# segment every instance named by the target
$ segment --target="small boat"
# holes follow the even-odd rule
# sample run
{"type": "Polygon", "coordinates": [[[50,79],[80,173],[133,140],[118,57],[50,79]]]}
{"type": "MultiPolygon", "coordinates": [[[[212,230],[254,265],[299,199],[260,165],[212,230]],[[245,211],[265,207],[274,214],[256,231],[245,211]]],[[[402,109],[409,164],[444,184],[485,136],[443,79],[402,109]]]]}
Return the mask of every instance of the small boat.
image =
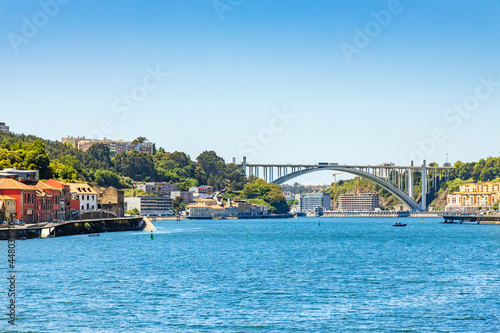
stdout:
{"type": "Polygon", "coordinates": [[[398,226],[403,227],[407,225],[406,223],[396,222],[392,224],[394,225],[392,226],[398,226]]]}
{"type": "Polygon", "coordinates": [[[91,237],[96,237],[101,235],[99,234],[91,234],[87,236],[91,237]]]}

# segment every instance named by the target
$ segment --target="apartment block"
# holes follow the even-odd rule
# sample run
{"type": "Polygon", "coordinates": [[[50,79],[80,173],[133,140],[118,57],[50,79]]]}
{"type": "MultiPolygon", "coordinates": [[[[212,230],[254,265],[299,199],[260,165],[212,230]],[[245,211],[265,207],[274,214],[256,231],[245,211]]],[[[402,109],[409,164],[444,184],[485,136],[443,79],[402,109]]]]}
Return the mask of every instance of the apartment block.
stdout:
{"type": "Polygon", "coordinates": [[[305,212],[314,213],[316,207],[322,207],[323,210],[329,210],[331,206],[331,199],[329,193],[313,193],[309,194],[300,194],[299,197],[299,204],[298,204],[300,212],[305,213],[305,212]]]}
{"type": "Polygon", "coordinates": [[[125,206],[125,210],[132,210],[135,208],[139,209],[140,215],[162,216],[169,215],[173,215],[173,201],[170,197],[164,196],[141,196],[137,197],[124,197],[125,206]]]}
{"type": "Polygon", "coordinates": [[[358,195],[356,194],[345,194],[339,197],[339,202],[340,200],[339,209],[341,211],[373,211],[378,208],[380,208],[379,199],[378,194],[363,193],[358,195]]]}

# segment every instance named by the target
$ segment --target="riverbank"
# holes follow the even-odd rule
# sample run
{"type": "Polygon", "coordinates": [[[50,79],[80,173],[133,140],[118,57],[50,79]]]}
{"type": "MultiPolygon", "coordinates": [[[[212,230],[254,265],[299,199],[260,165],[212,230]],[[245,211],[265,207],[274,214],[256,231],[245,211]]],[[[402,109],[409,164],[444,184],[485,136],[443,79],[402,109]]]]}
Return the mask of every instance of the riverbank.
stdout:
{"type": "Polygon", "coordinates": [[[361,212],[352,212],[330,211],[325,211],[323,216],[326,217],[441,217],[443,212],[439,211],[434,212],[422,211],[414,211],[410,212],[405,216],[399,212],[393,211],[381,211],[375,212],[377,211],[361,212]]]}
{"type": "MultiPolygon", "coordinates": [[[[17,239],[45,238],[83,234],[90,234],[112,232],[142,230],[157,230],[149,220],[145,221],[142,217],[121,217],[119,218],[108,218],[89,220],[81,220],[69,221],[62,223],[45,223],[22,225],[23,226],[16,225],[14,229],[16,234],[17,239]]],[[[9,239],[9,230],[8,225],[0,227],[0,240],[5,240],[9,239]]]]}

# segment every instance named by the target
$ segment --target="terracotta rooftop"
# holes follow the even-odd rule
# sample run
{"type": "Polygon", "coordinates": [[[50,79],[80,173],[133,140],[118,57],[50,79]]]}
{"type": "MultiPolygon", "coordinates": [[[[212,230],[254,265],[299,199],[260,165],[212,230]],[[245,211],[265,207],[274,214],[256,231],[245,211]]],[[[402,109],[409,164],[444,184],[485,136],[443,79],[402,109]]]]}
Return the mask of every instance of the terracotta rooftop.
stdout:
{"type": "Polygon", "coordinates": [[[96,195],[98,194],[89,184],[85,183],[66,183],[67,186],[68,184],[70,188],[70,192],[75,192],[79,194],[83,194],[96,195]]]}
{"type": "Polygon", "coordinates": [[[30,190],[34,190],[36,189],[32,186],[26,185],[22,183],[12,179],[0,179],[0,189],[11,189],[30,190]]]}

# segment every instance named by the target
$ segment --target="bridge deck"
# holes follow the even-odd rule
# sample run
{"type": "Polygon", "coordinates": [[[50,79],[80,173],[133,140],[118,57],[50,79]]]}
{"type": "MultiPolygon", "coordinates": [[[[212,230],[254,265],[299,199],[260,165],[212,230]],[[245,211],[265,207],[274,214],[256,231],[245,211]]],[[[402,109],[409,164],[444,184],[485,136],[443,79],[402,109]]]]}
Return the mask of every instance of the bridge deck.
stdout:
{"type": "MultiPolygon", "coordinates": [[[[246,166],[249,167],[286,167],[317,168],[323,168],[340,167],[347,168],[370,169],[380,169],[378,168],[387,169],[402,169],[421,170],[423,166],[395,166],[373,165],[348,165],[334,164],[330,165],[308,164],[259,164],[247,163],[246,166]]],[[[426,169],[437,170],[451,170],[455,167],[438,166],[426,166],[426,169]]],[[[242,168],[243,164],[240,163],[236,165],[242,168]]]]}

